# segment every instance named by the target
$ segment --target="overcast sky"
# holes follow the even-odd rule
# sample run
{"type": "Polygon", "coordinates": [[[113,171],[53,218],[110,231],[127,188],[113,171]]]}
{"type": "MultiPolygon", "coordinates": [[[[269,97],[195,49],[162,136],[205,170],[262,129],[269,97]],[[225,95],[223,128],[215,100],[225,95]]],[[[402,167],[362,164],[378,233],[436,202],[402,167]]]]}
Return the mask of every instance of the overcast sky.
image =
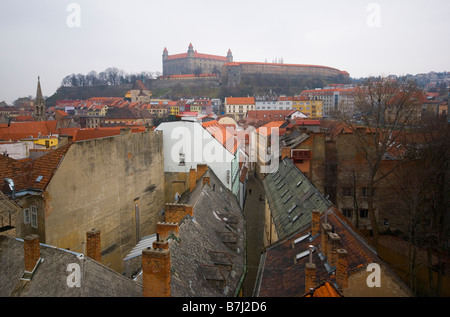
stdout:
{"type": "Polygon", "coordinates": [[[50,97],[60,85],[63,78],[73,73],[87,74],[91,69],[100,72],[109,67],[116,67],[128,73],[145,71],[162,72],[162,53],[165,46],[170,54],[185,53],[191,42],[197,52],[224,56],[230,48],[236,61],[257,62],[272,61],[276,58],[283,58],[284,63],[324,65],[348,71],[353,78],[393,74],[398,75],[450,71],[450,0],[375,1],[355,0],[269,0],[229,0],[225,1],[203,0],[170,0],[166,1],[144,0],[79,0],[75,1],[57,0],[0,0],[0,35],[1,40],[0,77],[0,100],[11,104],[16,98],[30,95],[35,98],[37,79],[40,75],[43,94],[50,97]]]}

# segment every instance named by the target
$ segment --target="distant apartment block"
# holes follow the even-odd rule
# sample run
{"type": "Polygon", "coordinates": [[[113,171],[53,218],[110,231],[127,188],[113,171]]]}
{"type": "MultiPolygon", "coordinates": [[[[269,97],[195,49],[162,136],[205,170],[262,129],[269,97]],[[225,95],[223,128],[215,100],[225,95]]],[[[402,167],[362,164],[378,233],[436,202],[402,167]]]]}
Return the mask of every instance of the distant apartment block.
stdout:
{"type": "Polygon", "coordinates": [[[247,116],[247,112],[256,109],[255,101],[255,97],[225,97],[225,114],[233,116],[237,120],[243,119],[247,116]]]}
{"type": "Polygon", "coordinates": [[[311,119],[318,119],[323,117],[323,101],[321,100],[315,100],[309,97],[308,97],[302,96],[304,97],[294,97],[293,100],[292,105],[292,109],[298,110],[299,111],[306,115],[311,119]]]}
{"type": "Polygon", "coordinates": [[[318,100],[322,101],[323,105],[323,116],[333,116],[333,112],[337,111],[344,107],[347,109],[353,108],[353,95],[355,88],[349,85],[331,85],[321,89],[320,88],[312,90],[305,90],[301,92],[300,96],[304,97],[308,97],[314,101],[318,100]]]}

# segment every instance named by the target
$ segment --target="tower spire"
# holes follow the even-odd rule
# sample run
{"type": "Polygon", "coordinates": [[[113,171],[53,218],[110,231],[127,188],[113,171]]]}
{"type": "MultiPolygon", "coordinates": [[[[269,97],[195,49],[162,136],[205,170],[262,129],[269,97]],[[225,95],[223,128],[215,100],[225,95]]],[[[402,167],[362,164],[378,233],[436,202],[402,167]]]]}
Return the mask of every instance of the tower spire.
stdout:
{"type": "Polygon", "coordinates": [[[45,101],[42,92],[40,82],[40,76],[38,76],[38,80],[36,98],[34,103],[35,107],[34,113],[37,121],[44,121],[45,119],[45,101]]]}

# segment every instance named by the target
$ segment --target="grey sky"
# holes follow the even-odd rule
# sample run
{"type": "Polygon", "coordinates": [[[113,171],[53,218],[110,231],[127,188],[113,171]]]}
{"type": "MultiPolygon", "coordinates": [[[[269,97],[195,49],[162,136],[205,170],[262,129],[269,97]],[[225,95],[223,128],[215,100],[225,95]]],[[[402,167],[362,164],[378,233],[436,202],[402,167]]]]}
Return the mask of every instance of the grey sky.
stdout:
{"type": "Polygon", "coordinates": [[[1,0],[0,36],[2,45],[0,63],[0,99],[10,103],[19,97],[31,95],[35,97],[37,77],[41,76],[41,85],[45,96],[51,96],[60,85],[63,78],[72,73],[87,73],[92,70],[100,72],[109,67],[116,67],[130,73],[145,71],[162,71],[162,51],[166,46],[170,54],[185,53],[190,42],[198,52],[225,56],[228,49],[232,51],[235,61],[262,62],[283,57],[284,63],[324,65],[348,71],[351,77],[364,77],[372,75],[398,75],[450,71],[450,4],[449,0],[407,1],[322,0],[316,1],[292,0],[234,0],[222,1],[200,0],[172,0],[168,1],[138,0],[121,1],[115,0],[1,0]],[[78,4],[80,9],[80,27],[68,27],[67,18],[75,12],[67,12],[70,3],[78,4]]]}

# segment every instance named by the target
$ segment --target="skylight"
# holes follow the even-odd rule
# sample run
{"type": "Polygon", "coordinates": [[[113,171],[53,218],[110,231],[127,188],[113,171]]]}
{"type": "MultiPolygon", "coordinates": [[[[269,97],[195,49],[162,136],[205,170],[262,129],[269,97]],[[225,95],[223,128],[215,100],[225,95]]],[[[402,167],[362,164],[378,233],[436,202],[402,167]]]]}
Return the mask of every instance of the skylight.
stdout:
{"type": "MultiPolygon", "coordinates": [[[[310,251],[308,250],[306,251],[304,251],[296,255],[296,259],[298,260],[306,256],[308,256],[310,251]]],[[[316,251],[315,246],[312,250],[312,252],[315,252],[316,251]]]]}
{"type": "Polygon", "coordinates": [[[292,198],[292,195],[291,195],[282,203],[285,204],[292,198]]]}
{"type": "Polygon", "coordinates": [[[289,214],[297,207],[299,206],[296,204],[295,204],[288,210],[288,214],[289,214]]]}
{"type": "Polygon", "coordinates": [[[40,182],[43,178],[43,176],[39,175],[36,180],[36,182],[40,182]]]}
{"type": "Polygon", "coordinates": [[[311,235],[307,234],[305,235],[300,237],[294,240],[294,244],[298,243],[306,239],[311,235]]]}
{"type": "Polygon", "coordinates": [[[301,180],[297,183],[296,187],[298,187],[302,184],[302,180],[301,180]]]}

